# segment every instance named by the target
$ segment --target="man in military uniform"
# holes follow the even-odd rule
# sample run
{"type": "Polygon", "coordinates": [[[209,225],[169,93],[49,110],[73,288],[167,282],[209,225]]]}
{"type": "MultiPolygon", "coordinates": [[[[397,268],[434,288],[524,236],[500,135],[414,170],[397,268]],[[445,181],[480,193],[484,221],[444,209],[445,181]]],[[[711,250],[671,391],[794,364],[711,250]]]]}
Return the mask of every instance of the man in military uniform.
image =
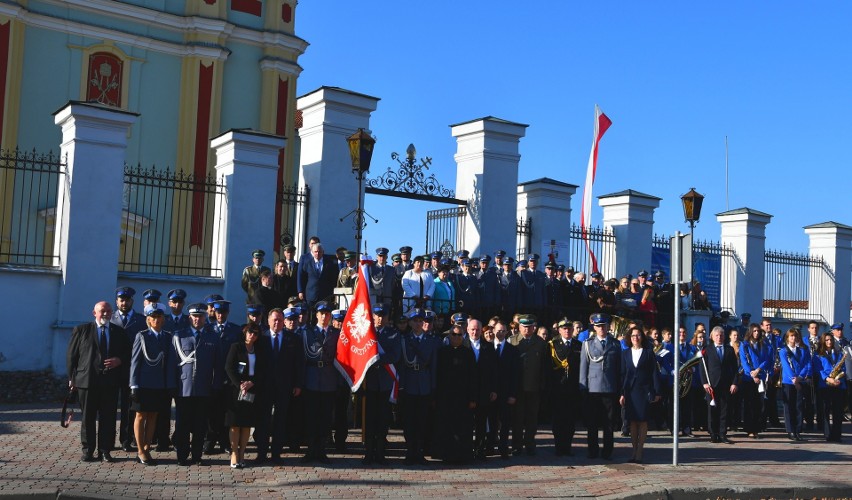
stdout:
{"type": "Polygon", "coordinates": [[[513,453],[519,455],[525,450],[527,455],[534,456],[536,452],[535,437],[537,430],[540,404],[542,395],[546,389],[550,367],[549,359],[550,355],[548,344],[535,334],[537,323],[536,317],[532,315],[523,315],[519,318],[520,330],[520,339],[517,345],[519,357],[519,373],[520,381],[515,408],[513,435],[513,453]]]}
{"type": "Polygon", "coordinates": [[[349,251],[344,252],[344,260],[345,264],[338,274],[337,287],[344,288],[350,288],[354,289],[356,285],[359,273],[356,261],[356,256],[355,252],[349,251]]]}
{"type": "Polygon", "coordinates": [[[331,306],[325,301],[318,301],[315,306],[317,324],[302,330],[303,342],[306,362],[304,399],[305,411],[305,435],[307,442],[307,451],[300,462],[305,463],[316,461],[323,463],[329,462],[325,449],[326,440],[331,432],[334,407],[334,395],[337,390],[341,376],[334,366],[339,335],[339,331],[331,328],[331,306]]]}
{"type": "Polygon", "coordinates": [[[572,443],[575,431],[575,425],[578,410],[581,404],[579,386],[580,359],[581,343],[574,338],[573,323],[566,318],[562,318],[557,324],[558,335],[549,342],[551,351],[552,369],[551,389],[550,394],[553,412],[552,421],[556,456],[572,455],[572,443]]]}
{"type": "Polygon", "coordinates": [[[597,313],[591,316],[590,320],[596,333],[584,343],[580,358],[580,368],[579,383],[580,389],[588,394],[587,406],[588,416],[586,420],[588,431],[588,458],[595,458],[599,455],[606,460],[611,459],[614,445],[613,436],[613,427],[618,410],[617,405],[621,364],[621,344],[609,333],[609,317],[603,314],[597,313]],[[599,448],[598,433],[600,428],[603,433],[603,449],[599,448]]]}
{"type": "Polygon", "coordinates": [[[241,284],[242,288],[246,294],[246,302],[250,304],[255,289],[260,286],[259,278],[261,271],[265,269],[269,270],[269,268],[262,265],[264,260],[265,252],[260,249],[252,251],[252,256],[253,264],[244,268],[241,279],[241,284]]]}
{"type": "MultiPolygon", "coordinates": [[[[221,381],[216,383],[212,394],[213,399],[208,416],[208,427],[203,449],[204,454],[213,454],[217,441],[220,445],[220,452],[230,453],[230,442],[227,428],[224,422],[225,409],[231,393],[226,385],[227,377],[221,377],[221,381]]],[[[241,330],[239,326],[229,320],[231,302],[224,300],[218,300],[213,303],[215,321],[210,325],[218,340],[219,355],[220,364],[216,367],[220,373],[224,373],[227,354],[232,344],[241,340],[241,330]]]]}
{"type": "Polygon", "coordinates": [[[173,335],[174,359],[177,364],[178,387],[175,399],[176,411],[174,439],[178,465],[185,466],[195,463],[201,464],[203,445],[207,429],[207,418],[214,387],[224,374],[218,371],[218,367],[223,366],[225,361],[218,359],[221,355],[218,338],[206,322],[207,315],[205,304],[198,303],[188,306],[189,326],[176,331],[173,335]]]}
{"type": "MultiPolygon", "coordinates": [[[[132,346],[135,339],[136,333],[147,328],[145,317],[133,309],[135,290],[131,287],[120,287],[115,290],[116,296],[116,309],[111,318],[111,323],[123,328],[127,338],[128,345],[132,346]]],[[[120,417],[119,426],[119,440],[122,450],[127,452],[134,451],[134,428],[135,412],[130,407],[129,368],[129,360],[122,369],[122,381],[119,394],[120,417]]]]}
{"type": "Polygon", "coordinates": [[[395,383],[393,372],[394,365],[399,362],[401,355],[401,335],[392,325],[388,324],[389,307],[381,302],[373,306],[373,318],[378,342],[380,346],[378,361],[369,368],[366,374],[363,387],[365,411],[365,454],[363,462],[366,466],[375,463],[386,466],[387,462],[385,455],[386,440],[390,423],[391,411],[390,400],[395,383]]]}
{"type": "Polygon", "coordinates": [[[413,327],[411,333],[404,336],[401,344],[400,389],[401,396],[400,403],[403,415],[406,448],[405,465],[426,463],[424,447],[431,424],[431,411],[432,399],[436,384],[436,366],[437,352],[441,344],[435,338],[424,335],[422,329],[423,310],[413,309],[410,314],[412,321],[420,320],[421,328],[413,327]]]}
{"type": "Polygon", "coordinates": [[[182,289],[174,289],[167,292],[169,311],[165,317],[165,321],[164,330],[174,332],[189,327],[190,322],[188,316],[183,313],[183,308],[187,293],[182,289]]]}

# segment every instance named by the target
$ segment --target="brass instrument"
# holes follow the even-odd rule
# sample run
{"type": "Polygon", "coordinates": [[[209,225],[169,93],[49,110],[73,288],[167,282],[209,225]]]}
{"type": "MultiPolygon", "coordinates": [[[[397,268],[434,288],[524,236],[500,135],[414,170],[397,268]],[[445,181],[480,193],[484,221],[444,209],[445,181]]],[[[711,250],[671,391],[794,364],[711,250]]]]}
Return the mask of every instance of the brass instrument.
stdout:
{"type": "Polygon", "coordinates": [[[679,394],[681,398],[686,397],[691,386],[693,373],[692,369],[702,361],[703,356],[701,351],[698,351],[694,356],[682,364],[679,369],[679,394]]]}
{"type": "Polygon", "coordinates": [[[848,353],[844,351],[843,355],[837,364],[833,368],[828,377],[837,380],[840,376],[845,376],[845,372],[843,372],[845,361],[848,355],[848,353]]]}
{"type": "Polygon", "coordinates": [[[774,375],[776,378],[775,388],[782,388],[781,358],[781,349],[783,348],[778,348],[776,353],[775,366],[775,371],[774,375]]]}
{"type": "Polygon", "coordinates": [[[618,338],[627,334],[629,325],[633,321],[627,318],[613,315],[610,321],[610,329],[614,337],[618,338]]]}

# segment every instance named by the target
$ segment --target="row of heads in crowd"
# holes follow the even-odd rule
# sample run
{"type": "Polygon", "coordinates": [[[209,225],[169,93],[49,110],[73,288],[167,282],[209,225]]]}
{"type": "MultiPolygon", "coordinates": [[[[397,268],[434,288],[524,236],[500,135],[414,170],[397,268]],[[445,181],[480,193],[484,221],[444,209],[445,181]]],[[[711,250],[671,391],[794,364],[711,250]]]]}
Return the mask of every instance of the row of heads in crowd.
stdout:
{"type": "MultiPolygon", "coordinates": [[[[469,250],[460,250],[455,253],[455,261],[442,252],[437,251],[412,257],[412,246],[404,246],[389,257],[394,266],[411,263],[438,270],[442,270],[491,267],[492,259],[490,255],[471,256],[469,250]]],[[[532,268],[537,270],[541,255],[534,253],[524,259],[516,259],[507,255],[506,250],[498,250],[494,252],[495,267],[522,269],[532,268]]],[[[554,254],[548,254],[548,260],[543,267],[547,270],[551,270],[560,277],[573,280],[574,274],[585,279],[585,273],[576,273],[574,267],[556,263],[554,254]]],[[[336,251],[337,259],[353,267],[358,259],[357,253],[340,246],[336,251]]],[[[612,279],[605,281],[601,272],[592,272],[589,277],[594,280],[617,288],[619,281],[612,279]]],[[[379,262],[383,264],[388,258],[390,251],[387,247],[380,247],[374,250],[377,258],[383,258],[379,262]]],[[[636,274],[637,283],[641,286],[651,278],[651,273],[643,269],[636,274]]],[[[256,249],[251,253],[257,267],[261,265],[266,254],[262,249],[256,249]]],[[[667,276],[664,271],[658,270],[652,275],[656,284],[664,284],[667,276]]],[[[292,245],[285,245],[283,251],[289,260],[295,255],[296,247],[292,245]]],[[[372,257],[362,254],[361,261],[373,261],[372,257]]],[[[633,282],[634,276],[629,274],[621,278],[633,282]]]]}

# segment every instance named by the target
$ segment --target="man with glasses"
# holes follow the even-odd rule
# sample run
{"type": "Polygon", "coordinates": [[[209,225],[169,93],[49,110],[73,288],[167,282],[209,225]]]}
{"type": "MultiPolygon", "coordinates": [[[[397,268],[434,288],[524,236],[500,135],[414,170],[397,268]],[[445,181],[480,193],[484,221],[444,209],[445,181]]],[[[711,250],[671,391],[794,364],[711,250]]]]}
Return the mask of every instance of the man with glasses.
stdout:
{"type": "Polygon", "coordinates": [[[609,316],[599,313],[592,315],[590,319],[595,334],[584,343],[580,358],[580,370],[579,383],[580,389],[588,393],[587,405],[588,451],[589,458],[601,457],[607,460],[611,459],[614,445],[613,436],[613,424],[616,419],[618,386],[620,375],[621,346],[609,331],[609,316]],[[598,432],[600,428],[603,434],[603,449],[599,447],[598,432]]]}

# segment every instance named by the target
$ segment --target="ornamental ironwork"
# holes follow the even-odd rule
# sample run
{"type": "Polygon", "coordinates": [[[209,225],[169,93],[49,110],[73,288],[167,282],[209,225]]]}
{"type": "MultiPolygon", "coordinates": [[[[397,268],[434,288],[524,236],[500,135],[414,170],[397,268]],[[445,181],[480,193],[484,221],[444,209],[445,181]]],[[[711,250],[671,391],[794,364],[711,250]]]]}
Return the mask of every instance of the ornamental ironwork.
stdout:
{"type": "Polygon", "coordinates": [[[390,157],[399,163],[399,169],[393,170],[390,166],[383,174],[378,177],[366,180],[366,192],[369,193],[420,199],[443,202],[466,204],[463,200],[455,200],[455,191],[442,185],[434,174],[426,175],[432,160],[429,156],[416,160],[416,148],[411,143],[406,150],[406,158],[402,159],[398,153],[393,152],[390,157]]]}

